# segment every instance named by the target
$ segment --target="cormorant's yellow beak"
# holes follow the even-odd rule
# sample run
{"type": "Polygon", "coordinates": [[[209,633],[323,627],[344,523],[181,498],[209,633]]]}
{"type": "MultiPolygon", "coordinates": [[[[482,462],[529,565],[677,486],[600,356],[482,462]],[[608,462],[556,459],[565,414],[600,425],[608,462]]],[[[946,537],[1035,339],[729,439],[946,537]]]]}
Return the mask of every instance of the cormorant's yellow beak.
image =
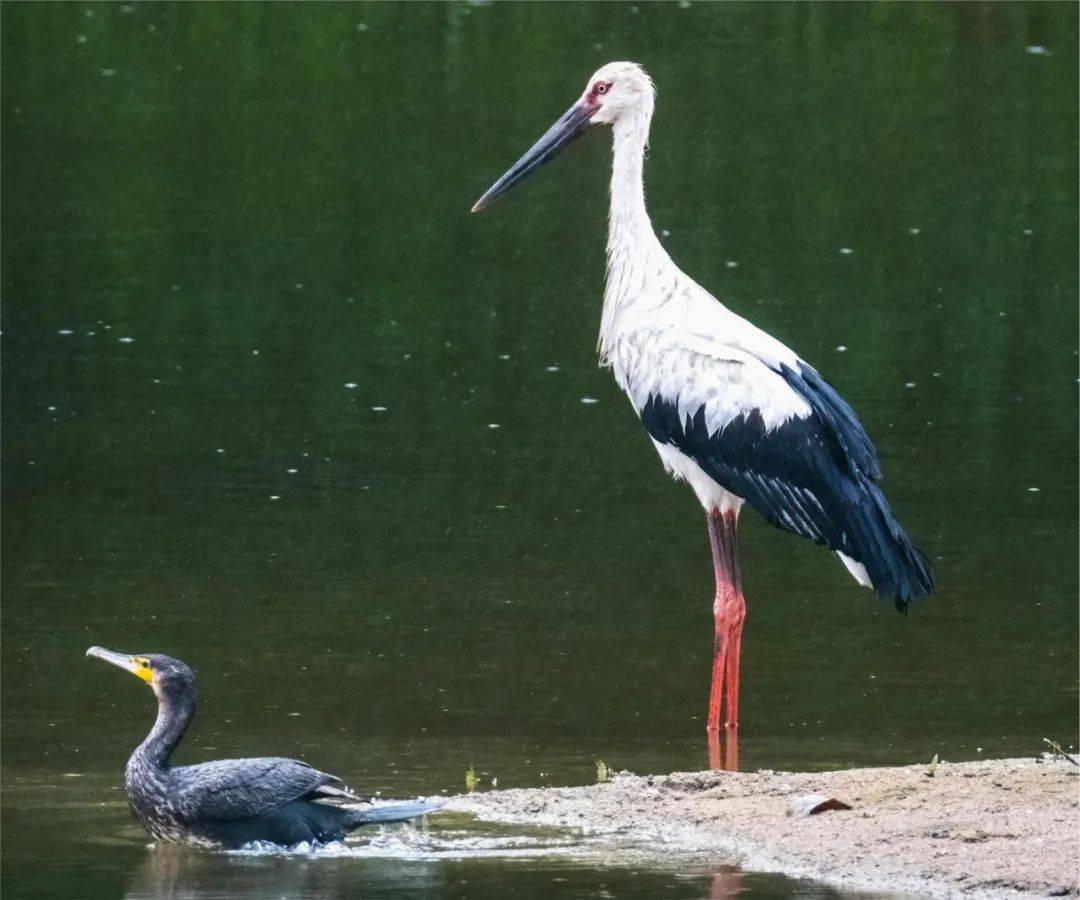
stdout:
{"type": "Polygon", "coordinates": [[[99,658],[121,668],[125,669],[148,683],[152,683],[154,675],[149,661],[146,657],[134,656],[113,652],[97,646],[93,646],[86,651],[86,655],[99,658]]]}

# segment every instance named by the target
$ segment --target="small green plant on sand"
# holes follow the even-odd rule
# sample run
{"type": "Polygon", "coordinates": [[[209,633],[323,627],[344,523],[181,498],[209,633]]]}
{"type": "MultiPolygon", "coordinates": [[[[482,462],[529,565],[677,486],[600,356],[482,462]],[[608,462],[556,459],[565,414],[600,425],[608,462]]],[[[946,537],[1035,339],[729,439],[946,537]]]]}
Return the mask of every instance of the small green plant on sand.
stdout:
{"type": "Polygon", "coordinates": [[[474,769],[471,765],[465,774],[465,783],[467,792],[470,793],[474,792],[478,784],[478,780],[475,773],[474,769]]]}
{"type": "Polygon", "coordinates": [[[611,771],[607,763],[602,760],[597,760],[595,764],[597,772],[596,779],[597,783],[604,783],[609,781],[611,776],[611,771]]]}
{"type": "Polygon", "coordinates": [[[934,777],[938,766],[939,760],[938,754],[935,754],[928,767],[925,773],[927,777],[934,777]]]}

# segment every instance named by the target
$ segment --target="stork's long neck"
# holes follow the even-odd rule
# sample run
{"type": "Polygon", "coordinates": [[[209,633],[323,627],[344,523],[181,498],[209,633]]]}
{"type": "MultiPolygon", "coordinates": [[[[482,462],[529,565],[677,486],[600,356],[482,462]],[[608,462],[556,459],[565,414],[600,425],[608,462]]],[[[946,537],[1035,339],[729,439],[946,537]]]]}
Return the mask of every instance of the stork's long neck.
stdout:
{"type": "Polygon", "coordinates": [[[618,119],[613,126],[613,158],[607,251],[607,267],[604,303],[599,345],[602,362],[607,363],[620,311],[643,294],[647,274],[654,272],[658,261],[670,262],[654,231],[646,210],[643,177],[644,160],[652,112],[650,108],[618,119]]]}

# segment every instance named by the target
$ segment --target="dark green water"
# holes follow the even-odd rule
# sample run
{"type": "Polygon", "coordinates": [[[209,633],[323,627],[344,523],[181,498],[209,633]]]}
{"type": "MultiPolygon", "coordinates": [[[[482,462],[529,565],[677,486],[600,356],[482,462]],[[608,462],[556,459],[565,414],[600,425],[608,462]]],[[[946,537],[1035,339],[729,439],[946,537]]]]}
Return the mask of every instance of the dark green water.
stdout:
{"type": "Polygon", "coordinates": [[[676,261],[730,305],[797,349],[849,397],[880,448],[893,505],[936,562],[941,592],[903,619],[858,589],[833,557],[744,516],[743,566],[750,606],[744,642],[742,766],[816,768],[1039,753],[1043,736],[1077,742],[1077,6],[1069,4],[855,5],[3,5],[3,684],[4,888],[9,897],[216,896],[823,896],[818,887],[691,862],[648,866],[571,857],[291,860],[149,855],[120,800],[121,767],[152,718],[152,698],[132,679],[81,656],[88,645],[176,654],[198,668],[204,703],[182,758],[268,753],[300,756],[385,796],[460,790],[468,766],[506,786],[589,783],[597,757],[640,772],[700,768],[711,637],[711,575],[701,513],[690,491],[668,481],[632,412],[594,356],[602,287],[608,136],[595,134],[490,213],[470,217],[469,205],[574,98],[600,63],[628,57],[646,65],[661,91],[647,171],[651,214],[676,261]]]}

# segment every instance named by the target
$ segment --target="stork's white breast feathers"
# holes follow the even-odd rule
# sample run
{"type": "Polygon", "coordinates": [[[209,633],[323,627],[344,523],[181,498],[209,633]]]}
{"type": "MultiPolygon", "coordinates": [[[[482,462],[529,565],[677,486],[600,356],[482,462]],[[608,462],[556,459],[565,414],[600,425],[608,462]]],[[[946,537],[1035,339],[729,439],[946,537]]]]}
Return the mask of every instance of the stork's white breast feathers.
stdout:
{"type": "Polygon", "coordinates": [[[650,397],[662,398],[678,406],[680,417],[692,416],[703,407],[710,432],[718,431],[737,418],[757,410],[770,431],[794,417],[804,418],[812,413],[810,405],[790,387],[779,373],[755,354],[736,345],[711,340],[681,331],[642,329],[621,334],[613,344],[609,357],[616,378],[640,414],[650,397]]]}

